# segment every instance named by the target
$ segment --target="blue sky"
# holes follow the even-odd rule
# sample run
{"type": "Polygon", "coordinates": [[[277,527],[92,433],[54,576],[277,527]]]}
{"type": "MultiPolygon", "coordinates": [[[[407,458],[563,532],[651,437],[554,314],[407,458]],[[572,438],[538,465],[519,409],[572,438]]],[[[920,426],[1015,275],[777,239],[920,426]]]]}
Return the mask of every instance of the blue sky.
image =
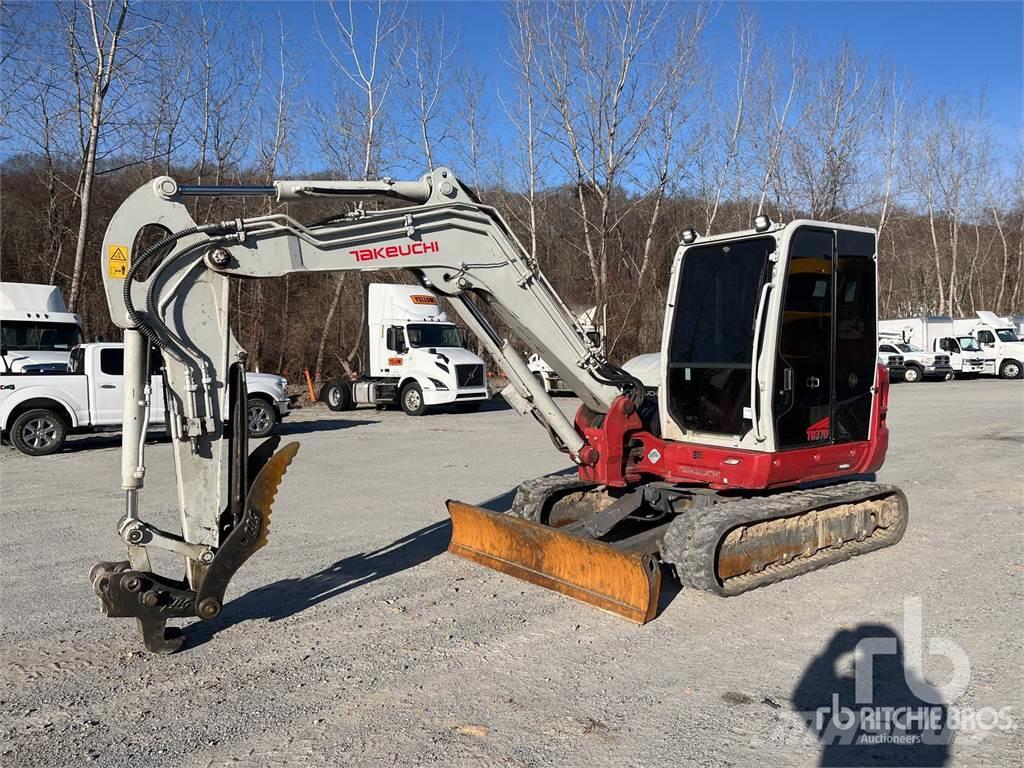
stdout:
{"type": "MultiPolygon", "coordinates": [[[[985,89],[993,119],[998,123],[1003,140],[1009,144],[1019,139],[1024,116],[1024,2],[820,2],[752,2],[747,5],[758,13],[763,36],[786,39],[792,29],[802,35],[811,56],[825,56],[846,37],[851,40],[860,55],[892,62],[912,82],[916,96],[949,94],[959,91],[972,96],[985,89]]],[[[511,86],[499,55],[506,45],[508,30],[501,3],[466,0],[459,2],[411,2],[424,17],[443,13],[449,24],[461,28],[461,44],[487,73],[489,82],[506,91],[511,86]]],[[[299,38],[305,37],[311,52],[320,46],[313,24],[310,2],[286,2],[254,4],[253,11],[272,29],[276,27],[278,7],[283,8],[286,24],[291,25],[299,38]]],[[[732,31],[737,4],[725,2],[718,9],[710,29],[712,42],[708,49],[731,58],[735,47],[732,31]]]]}

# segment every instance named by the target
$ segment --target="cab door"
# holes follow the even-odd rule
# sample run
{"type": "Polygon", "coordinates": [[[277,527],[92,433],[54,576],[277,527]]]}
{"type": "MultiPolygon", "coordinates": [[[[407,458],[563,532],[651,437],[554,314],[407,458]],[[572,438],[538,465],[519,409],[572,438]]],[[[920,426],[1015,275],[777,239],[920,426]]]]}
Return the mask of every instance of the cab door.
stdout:
{"type": "Polygon", "coordinates": [[[783,292],[773,400],[775,420],[776,446],[782,450],[832,442],[833,387],[834,291],[834,264],[835,236],[833,231],[802,226],[794,232],[789,241],[788,264],[783,292]]]}

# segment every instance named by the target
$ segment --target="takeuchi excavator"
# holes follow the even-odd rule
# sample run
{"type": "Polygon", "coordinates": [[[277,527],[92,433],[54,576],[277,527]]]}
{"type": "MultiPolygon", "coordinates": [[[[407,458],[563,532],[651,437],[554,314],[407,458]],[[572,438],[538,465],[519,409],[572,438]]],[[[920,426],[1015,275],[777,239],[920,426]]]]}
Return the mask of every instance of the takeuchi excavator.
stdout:
{"type": "Polygon", "coordinates": [[[249,453],[246,428],[245,353],[231,332],[230,281],[312,272],[403,270],[448,302],[496,361],[510,382],[502,395],[520,413],[534,417],[577,467],[576,474],[541,477],[520,486],[510,512],[501,514],[451,500],[451,552],[644,624],[655,616],[663,567],[684,585],[729,597],[897,543],[907,526],[907,500],[898,488],[872,481],[887,452],[887,372],[876,364],[876,236],[869,228],[802,220],[781,225],[759,216],[752,230],[705,238],[687,229],[674,258],[664,317],[659,386],[652,388],[609,361],[591,340],[500,215],[441,167],[414,181],[280,181],[261,187],[190,186],[162,176],[136,190],[116,211],[104,237],[102,268],[111,317],[125,332],[122,482],[127,504],[117,530],[127,546],[127,560],[96,564],[90,579],[108,617],[135,617],[148,650],[174,652],[185,638],[172,619],[214,619],[222,612],[227,585],[238,568],[267,542],[274,496],[299,445],[270,438],[249,453]],[[181,533],[166,532],[144,520],[140,504],[150,389],[149,360],[154,348],[160,350],[176,473],[181,533]],[[198,196],[258,196],[292,204],[332,199],[347,210],[306,225],[283,213],[196,224],[185,205],[198,196]],[[494,316],[544,359],[582,402],[572,421],[558,408],[509,340],[495,332],[494,316]],[[152,547],[185,557],[184,579],[156,574],[149,560],[152,547]],[[353,202],[393,200],[405,205],[374,211],[353,202]]]}

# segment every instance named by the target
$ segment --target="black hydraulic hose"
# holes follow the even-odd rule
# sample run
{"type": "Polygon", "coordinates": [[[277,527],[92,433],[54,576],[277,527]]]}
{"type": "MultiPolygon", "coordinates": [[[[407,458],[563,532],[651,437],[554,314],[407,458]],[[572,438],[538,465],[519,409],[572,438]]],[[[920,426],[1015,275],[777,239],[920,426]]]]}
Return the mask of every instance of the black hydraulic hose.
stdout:
{"type": "MultiPolygon", "coordinates": [[[[155,318],[155,322],[159,324],[164,334],[180,347],[198,359],[200,352],[177,335],[159,318],[159,297],[157,293],[158,279],[169,266],[185,257],[210,246],[216,240],[212,239],[193,244],[163,259],[150,274],[149,286],[146,295],[146,311],[150,317],[155,318]]],[[[166,352],[166,346],[162,347],[166,352]]]]}
{"type": "Polygon", "coordinates": [[[164,249],[174,244],[181,239],[196,234],[228,234],[234,230],[234,224],[221,223],[217,224],[197,225],[169,234],[142,252],[131,264],[125,278],[123,288],[123,300],[129,317],[135,327],[155,346],[161,349],[166,347],[144,318],[135,308],[131,293],[131,288],[136,274],[141,267],[164,249]]]}
{"type": "Polygon", "coordinates": [[[132,300],[131,289],[136,274],[142,266],[163,249],[174,245],[179,239],[198,233],[198,227],[194,226],[175,233],[169,234],[141,253],[139,257],[133,260],[126,275],[123,286],[123,300],[129,317],[136,328],[157,348],[163,349],[165,346],[143,317],[136,309],[132,300]]]}

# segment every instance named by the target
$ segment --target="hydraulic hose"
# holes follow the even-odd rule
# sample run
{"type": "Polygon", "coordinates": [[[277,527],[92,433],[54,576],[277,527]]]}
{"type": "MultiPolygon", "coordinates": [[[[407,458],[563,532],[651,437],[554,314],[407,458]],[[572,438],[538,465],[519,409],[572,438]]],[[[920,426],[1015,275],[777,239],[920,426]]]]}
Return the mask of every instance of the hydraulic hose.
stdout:
{"type": "Polygon", "coordinates": [[[142,252],[132,263],[126,275],[123,286],[123,300],[129,317],[135,327],[156,347],[164,349],[165,345],[143,316],[136,309],[133,301],[131,288],[138,270],[158,253],[182,239],[197,234],[208,234],[212,235],[229,234],[235,230],[234,223],[220,223],[216,224],[198,225],[169,234],[142,252]]]}

